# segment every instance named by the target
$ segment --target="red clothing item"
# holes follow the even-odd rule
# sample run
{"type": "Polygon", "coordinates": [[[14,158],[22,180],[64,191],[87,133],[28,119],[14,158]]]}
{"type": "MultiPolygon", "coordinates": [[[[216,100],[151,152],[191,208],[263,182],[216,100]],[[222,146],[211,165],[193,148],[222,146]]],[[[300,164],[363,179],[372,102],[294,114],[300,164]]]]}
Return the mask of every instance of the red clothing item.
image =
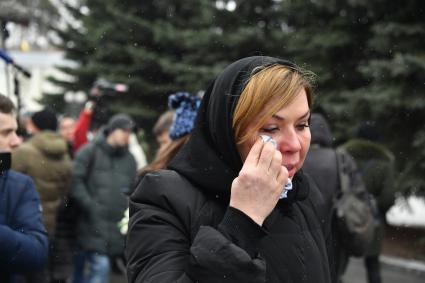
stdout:
{"type": "Polygon", "coordinates": [[[93,113],[93,111],[83,110],[80,114],[79,118],[75,127],[74,139],[73,146],[74,153],[77,152],[77,151],[80,147],[88,142],[88,138],[87,136],[90,126],[93,113]]]}

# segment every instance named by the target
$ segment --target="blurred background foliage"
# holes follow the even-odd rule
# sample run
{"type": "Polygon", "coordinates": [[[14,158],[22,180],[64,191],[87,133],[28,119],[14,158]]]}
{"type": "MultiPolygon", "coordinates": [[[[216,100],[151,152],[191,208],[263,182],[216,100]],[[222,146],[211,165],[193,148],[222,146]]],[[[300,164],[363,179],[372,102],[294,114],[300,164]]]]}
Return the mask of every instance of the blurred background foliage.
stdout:
{"type": "MultiPolygon", "coordinates": [[[[383,136],[382,142],[389,146],[396,155],[398,173],[397,184],[400,191],[425,195],[425,129],[423,125],[425,118],[425,2],[420,0],[255,0],[214,1],[210,0],[157,0],[153,1],[119,0],[79,0],[71,1],[59,0],[72,18],[65,27],[49,24],[61,40],[56,47],[65,51],[67,58],[77,63],[77,67],[57,66],[64,72],[70,75],[74,80],[61,81],[57,78],[50,78],[52,82],[62,87],[64,94],[67,90],[88,92],[96,79],[102,77],[114,82],[126,83],[129,87],[129,91],[112,99],[110,106],[115,111],[124,111],[136,117],[146,133],[150,133],[153,124],[160,113],[166,109],[166,99],[169,94],[179,91],[199,92],[205,89],[213,78],[226,64],[244,56],[257,55],[267,55],[280,57],[291,60],[317,74],[316,106],[326,113],[334,130],[336,145],[352,137],[357,126],[364,121],[377,124],[383,136]]],[[[61,94],[46,94],[44,102],[51,103],[62,99],[61,94]]]]}

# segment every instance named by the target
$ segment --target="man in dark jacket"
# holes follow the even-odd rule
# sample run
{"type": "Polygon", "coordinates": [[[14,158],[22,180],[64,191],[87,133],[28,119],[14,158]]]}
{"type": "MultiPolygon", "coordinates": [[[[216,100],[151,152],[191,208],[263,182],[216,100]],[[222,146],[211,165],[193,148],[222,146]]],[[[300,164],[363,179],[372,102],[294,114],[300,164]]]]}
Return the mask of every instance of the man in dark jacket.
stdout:
{"type": "Polygon", "coordinates": [[[54,239],[56,230],[57,214],[58,209],[61,202],[68,190],[71,178],[72,163],[68,154],[68,148],[65,139],[60,134],[56,132],[58,123],[55,112],[52,109],[46,108],[32,114],[27,125],[27,131],[31,134],[31,138],[15,149],[12,156],[13,160],[12,165],[13,169],[22,173],[27,174],[33,178],[43,206],[43,220],[49,236],[50,244],[49,263],[46,269],[36,274],[28,275],[32,282],[48,282],[53,278],[51,260],[51,252],[54,247],[54,239]]]}
{"type": "Polygon", "coordinates": [[[85,145],[77,152],[74,162],[74,176],[71,191],[71,195],[75,200],[81,211],[81,215],[77,221],[77,227],[78,243],[81,250],[77,257],[74,275],[74,282],[107,282],[110,269],[110,257],[120,256],[123,252],[125,242],[124,237],[119,230],[118,224],[123,217],[128,206],[127,195],[131,191],[136,172],[136,163],[128,148],[129,137],[134,126],[134,121],[126,114],[117,114],[111,118],[105,128],[98,133],[94,141],[85,145]],[[84,274],[85,267],[88,263],[90,267],[89,274],[84,274]]]}
{"type": "MultiPolygon", "coordinates": [[[[310,148],[303,166],[304,171],[310,175],[324,194],[327,195],[335,196],[338,190],[339,183],[335,149],[332,147],[332,134],[329,125],[323,115],[316,113],[312,113],[310,122],[311,142],[310,148]]],[[[332,198],[327,198],[328,201],[332,201],[332,198]]],[[[331,204],[327,205],[331,207],[331,204]]]]}
{"type": "Polygon", "coordinates": [[[17,126],[13,103],[6,97],[0,94],[0,240],[0,282],[12,282],[18,273],[27,273],[43,267],[47,259],[48,245],[47,234],[42,221],[40,201],[38,194],[30,177],[22,174],[10,169],[11,159],[11,150],[15,147],[19,145],[20,141],[16,134],[17,126]]]}
{"type": "MultiPolygon", "coordinates": [[[[303,166],[304,172],[310,175],[323,194],[330,197],[324,198],[330,202],[327,206],[335,206],[333,202],[342,194],[342,183],[339,177],[340,166],[345,166],[344,170],[349,170],[348,176],[353,176],[354,182],[358,182],[361,184],[351,189],[360,191],[356,191],[356,193],[364,195],[366,191],[359,172],[352,157],[347,154],[346,156],[349,160],[351,166],[338,164],[338,154],[343,154],[333,148],[332,135],[329,125],[324,116],[318,113],[311,114],[310,128],[312,137],[310,149],[303,166]]],[[[346,234],[341,229],[338,225],[338,221],[336,217],[336,210],[331,210],[333,222],[332,220],[333,241],[332,245],[334,250],[335,262],[335,266],[338,279],[340,280],[346,268],[350,254],[349,248],[346,246],[352,244],[345,241],[346,234]]],[[[363,241],[361,246],[357,247],[356,254],[364,254],[368,241],[363,241]]],[[[370,211],[369,219],[373,219],[372,214],[370,211]]]]}
{"type": "Polygon", "coordinates": [[[345,143],[341,147],[347,150],[355,159],[361,172],[367,189],[376,199],[379,212],[380,223],[378,228],[375,233],[374,238],[367,251],[365,259],[365,263],[369,283],[380,283],[381,279],[379,257],[381,250],[382,241],[384,236],[384,230],[386,221],[385,216],[389,208],[394,204],[395,194],[394,178],[395,174],[394,161],[395,158],[393,154],[386,146],[379,142],[380,135],[376,126],[370,123],[364,123],[358,129],[356,138],[345,143]]]}

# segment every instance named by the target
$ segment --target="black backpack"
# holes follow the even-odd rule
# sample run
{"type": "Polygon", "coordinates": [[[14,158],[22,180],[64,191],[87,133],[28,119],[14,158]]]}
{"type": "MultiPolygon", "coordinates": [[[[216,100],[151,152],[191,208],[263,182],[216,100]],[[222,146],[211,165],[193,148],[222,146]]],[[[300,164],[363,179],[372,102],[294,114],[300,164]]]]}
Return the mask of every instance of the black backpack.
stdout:
{"type": "Polygon", "coordinates": [[[375,217],[377,209],[376,203],[372,195],[367,192],[361,174],[358,170],[354,159],[344,149],[338,148],[336,151],[337,164],[340,186],[340,191],[334,199],[334,205],[338,231],[342,245],[348,254],[352,256],[363,256],[366,252],[368,247],[372,240],[377,227],[375,217]]]}

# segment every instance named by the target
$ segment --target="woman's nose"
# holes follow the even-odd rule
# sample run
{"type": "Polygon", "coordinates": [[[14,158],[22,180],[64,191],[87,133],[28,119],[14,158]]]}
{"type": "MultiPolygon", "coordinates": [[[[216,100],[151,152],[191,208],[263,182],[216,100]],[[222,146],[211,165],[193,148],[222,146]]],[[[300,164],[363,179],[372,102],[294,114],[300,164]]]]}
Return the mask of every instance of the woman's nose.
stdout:
{"type": "Polygon", "coordinates": [[[285,131],[284,131],[280,137],[279,136],[278,144],[279,150],[282,152],[296,152],[300,150],[301,150],[301,144],[295,129],[289,129],[285,131]]]}

